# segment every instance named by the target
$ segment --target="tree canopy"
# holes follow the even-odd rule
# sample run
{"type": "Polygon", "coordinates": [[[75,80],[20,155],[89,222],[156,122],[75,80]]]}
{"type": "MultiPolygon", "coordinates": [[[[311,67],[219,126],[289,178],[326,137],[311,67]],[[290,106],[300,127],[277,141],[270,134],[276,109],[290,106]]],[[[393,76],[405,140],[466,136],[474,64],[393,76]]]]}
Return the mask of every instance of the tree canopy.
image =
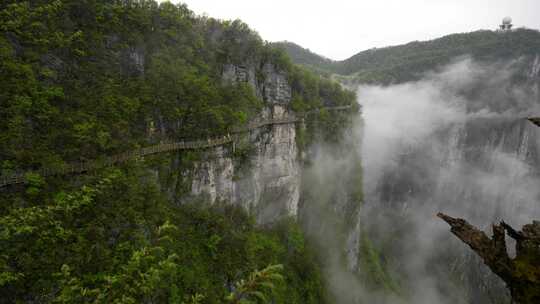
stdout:
{"type": "MultiPolygon", "coordinates": [[[[163,139],[180,140],[202,139],[226,134],[259,114],[265,104],[249,84],[224,82],[222,75],[224,65],[254,64],[258,81],[264,81],[261,71],[267,63],[285,75],[292,88],[292,110],[307,111],[326,105],[352,105],[356,96],[334,83],[292,64],[285,52],[270,45],[240,20],[224,21],[196,15],[184,5],[146,0],[60,0],[20,1],[8,0],[0,2],[0,175],[46,167],[62,167],[71,162],[97,159],[147,145],[163,139]]],[[[222,303],[241,282],[267,282],[278,269],[267,265],[282,265],[283,282],[276,282],[271,297],[274,303],[323,303],[324,293],[316,260],[296,223],[286,219],[271,230],[259,228],[245,210],[223,205],[211,207],[206,203],[179,206],[160,187],[149,164],[170,165],[171,158],[157,157],[95,172],[77,178],[43,177],[33,173],[27,176],[28,184],[0,194],[0,302],[117,303],[165,302],[174,303],[222,303]]],[[[247,288],[246,293],[252,302],[259,302],[257,291],[247,288]]]]}

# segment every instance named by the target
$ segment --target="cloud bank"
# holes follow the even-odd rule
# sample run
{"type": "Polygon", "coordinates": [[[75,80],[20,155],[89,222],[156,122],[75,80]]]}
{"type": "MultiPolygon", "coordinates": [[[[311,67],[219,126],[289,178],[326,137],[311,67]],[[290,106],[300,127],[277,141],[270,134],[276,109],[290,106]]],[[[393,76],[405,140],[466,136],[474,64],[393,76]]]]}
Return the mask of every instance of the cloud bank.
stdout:
{"type": "MultiPolygon", "coordinates": [[[[527,74],[528,59],[521,59],[511,62],[482,64],[467,58],[461,58],[445,68],[428,73],[421,81],[384,87],[366,86],[358,88],[358,97],[363,109],[364,127],[360,154],[362,158],[366,204],[362,209],[361,224],[382,254],[382,262],[401,287],[399,295],[376,303],[423,303],[428,304],[473,303],[493,303],[508,296],[501,281],[493,275],[467,247],[450,234],[448,226],[433,216],[440,211],[467,219],[487,231],[491,223],[502,219],[518,227],[540,217],[540,131],[522,118],[539,111],[538,79],[525,79],[516,76],[527,74]]],[[[362,302],[374,300],[366,293],[362,302]]]]}

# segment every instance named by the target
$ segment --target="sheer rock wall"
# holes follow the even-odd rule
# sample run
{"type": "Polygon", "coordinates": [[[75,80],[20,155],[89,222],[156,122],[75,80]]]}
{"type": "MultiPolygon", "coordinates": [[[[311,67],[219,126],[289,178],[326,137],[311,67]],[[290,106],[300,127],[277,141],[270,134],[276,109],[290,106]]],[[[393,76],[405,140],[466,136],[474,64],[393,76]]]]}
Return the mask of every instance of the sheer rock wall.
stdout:
{"type": "MultiPolygon", "coordinates": [[[[190,197],[206,196],[213,203],[220,201],[241,205],[255,214],[260,223],[268,223],[285,216],[296,216],[300,194],[300,175],[299,155],[296,140],[296,124],[280,124],[260,128],[238,136],[238,147],[221,147],[205,152],[202,160],[196,163],[191,173],[191,186],[190,197]],[[248,159],[236,160],[233,156],[237,150],[242,148],[249,150],[248,159]]],[[[267,64],[263,66],[264,81],[257,81],[255,66],[247,66],[225,65],[223,69],[223,80],[231,83],[244,82],[250,85],[258,97],[264,99],[265,107],[258,118],[282,118],[294,116],[294,112],[288,108],[291,98],[291,88],[287,81],[286,75],[278,70],[272,65],[267,64]]]]}

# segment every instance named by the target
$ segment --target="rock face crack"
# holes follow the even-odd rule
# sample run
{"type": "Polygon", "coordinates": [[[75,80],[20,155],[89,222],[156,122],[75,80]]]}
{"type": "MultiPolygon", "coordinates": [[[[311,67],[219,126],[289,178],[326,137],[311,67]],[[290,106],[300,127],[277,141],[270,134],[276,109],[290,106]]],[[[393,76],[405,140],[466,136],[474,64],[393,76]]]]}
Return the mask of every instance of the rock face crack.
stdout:
{"type": "Polygon", "coordinates": [[[455,235],[481,257],[486,265],[498,276],[505,282],[510,290],[511,296],[515,303],[524,304],[540,303],[540,221],[535,221],[522,227],[522,231],[517,231],[507,224],[503,222],[492,225],[493,235],[490,239],[486,234],[463,219],[454,218],[440,212],[437,216],[447,222],[451,227],[451,232],[455,235]],[[516,240],[516,256],[513,260],[508,256],[505,238],[505,232],[512,238],[516,240]]]}

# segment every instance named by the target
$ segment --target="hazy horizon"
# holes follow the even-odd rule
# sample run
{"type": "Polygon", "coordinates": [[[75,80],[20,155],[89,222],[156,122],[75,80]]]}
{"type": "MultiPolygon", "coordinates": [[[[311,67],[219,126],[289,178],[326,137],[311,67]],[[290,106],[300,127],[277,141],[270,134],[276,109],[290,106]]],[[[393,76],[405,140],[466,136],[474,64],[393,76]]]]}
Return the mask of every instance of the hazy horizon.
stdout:
{"type": "Polygon", "coordinates": [[[226,2],[217,0],[174,0],[173,3],[184,3],[197,14],[206,14],[212,17],[222,19],[241,19],[260,34],[263,39],[274,42],[279,41],[293,42],[318,54],[334,60],[343,60],[363,50],[438,38],[449,34],[496,29],[506,15],[512,17],[514,26],[540,29],[540,1],[532,0],[505,1],[501,0],[437,0],[431,1],[417,0],[401,1],[397,0],[367,1],[336,0],[331,2],[316,0],[284,1],[286,0],[260,1],[232,0],[226,2]]]}

